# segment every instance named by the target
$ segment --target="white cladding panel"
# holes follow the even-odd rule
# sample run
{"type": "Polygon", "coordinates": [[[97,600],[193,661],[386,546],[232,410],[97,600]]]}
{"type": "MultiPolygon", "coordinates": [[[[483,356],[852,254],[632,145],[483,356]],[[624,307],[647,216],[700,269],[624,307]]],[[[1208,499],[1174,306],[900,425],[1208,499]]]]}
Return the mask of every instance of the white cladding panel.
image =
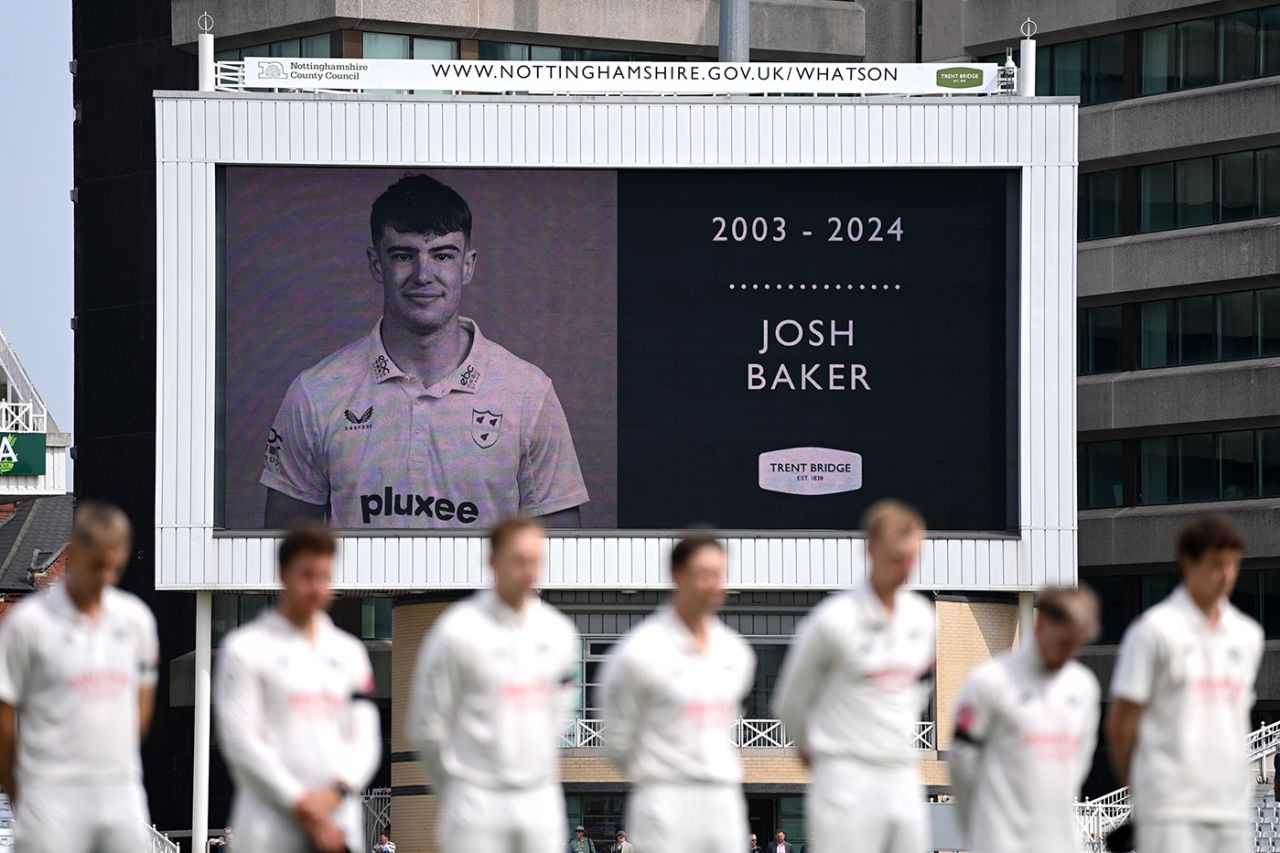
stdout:
{"type": "Polygon", "coordinates": [[[33,475],[7,476],[0,479],[0,494],[9,497],[28,497],[67,494],[67,457],[68,451],[66,446],[46,446],[46,469],[44,475],[33,475]]]}
{"type": "MultiPolygon", "coordinates": [[[[530,167],[844,167],[941,166],[1021,168],[1019,537],[937,538],[927,541],[916,584],[927,589],[1027,590],[1076,580],[1075,339],[1077,106],[1065,99],[840,98],[808,99],[468,98],[464,97],[208,93],[158,93],[156,103],[157,193],[157,302],[156,585],[163,589],[246,589],[274,585],[274,538],[215,535],[213,520],[216,305],[215,167],[219,164],[275,164],[530,167]]],[[[484,579],[484,541],[474,536],[377,536],[343,538],[336,584],[340,588],[405,589],[478,586],[484,579]]],[[[829,588],[847,585],[865,575],[863,544],[855,537],[764,535],[729,539],[731,584],[737,588],[829,588]]],[[[547,587],[662,588],[669,536],[614,534],[550,539],[547,587]]]]}

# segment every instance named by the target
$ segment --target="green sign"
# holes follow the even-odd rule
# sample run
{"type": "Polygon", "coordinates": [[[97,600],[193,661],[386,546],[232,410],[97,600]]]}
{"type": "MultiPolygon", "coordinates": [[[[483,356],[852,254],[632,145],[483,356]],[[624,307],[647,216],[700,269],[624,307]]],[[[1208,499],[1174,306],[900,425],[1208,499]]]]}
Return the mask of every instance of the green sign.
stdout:
{"type": "Polygon", "coordinates": [[[46,471],[46,436],[41,433],[0,433],[0,476],[37,476],[44,475],[46,471]]]}
{"type": "Polygon", "coordinates": [[[956,89],[963,89],[981,86],[983,82],[983,71],[977,68],[963,67],[952,67],[938,70],[936,74],[937,86],[956,89]]]}

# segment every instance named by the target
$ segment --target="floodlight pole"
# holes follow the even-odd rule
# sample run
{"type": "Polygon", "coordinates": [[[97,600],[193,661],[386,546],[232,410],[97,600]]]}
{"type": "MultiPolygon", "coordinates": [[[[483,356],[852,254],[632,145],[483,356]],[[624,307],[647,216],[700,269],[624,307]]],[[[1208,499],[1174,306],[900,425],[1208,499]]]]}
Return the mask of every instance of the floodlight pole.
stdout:
{"type": "Polygon", "coordinates": [[[723,62],[750,62],[750,0],[720,0],[720,19],[718,61],[723,62]]]}

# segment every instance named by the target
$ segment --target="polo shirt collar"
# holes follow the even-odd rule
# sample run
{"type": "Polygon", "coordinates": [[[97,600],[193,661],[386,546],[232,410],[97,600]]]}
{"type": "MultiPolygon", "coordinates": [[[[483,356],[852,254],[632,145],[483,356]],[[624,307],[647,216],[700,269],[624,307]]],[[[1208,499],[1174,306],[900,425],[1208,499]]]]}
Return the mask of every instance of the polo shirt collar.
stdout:
{"type": "Polygon", "coordinates": [[[1170,595],[1170,601],[1183,610],[1194,626],[1208,632],[1224,631],[1229,615],[1230,602],[1225,600],[1220,603],[1218,620],[1216,624],[1210,624],[1208,618],[1191,597],[1184,584],[1180,583],[1170,595]]]}
{"type": "MultiPolygon", "coordinates": [[[[666,620],[676,640],[677,647],[683,652],[690,654],[698,654],[698,649],[695,637],[688,627],[676,612],[673,606],[669,604],[662,608],[662,618],[666,620]]],[[[714,643],[718,636],[721,623],[715,616],[708,617],[708,626],[707,645],[708,649],[714,643]]]]}
{"type": "Polygon", "coordinates": [[[499,598],[495,589],[489,588],[482,593],[481,603],[488,612],[502,624],[522,626],[527,623],[536,607],[540,606],[540,600],[536,595],[530,594],[526,599],[524,608],[518,612],[513,609],[499,598]]]}
{"type": "MultiPolygon", "coordinates": [[[[278,628],[290,634],[301,637],[305,636],[303,630],[284,616],[277,607],[271,607],[264,614],[264,618],[272,620],[278,628]]],[[[319,641],[332,627],[332,620],[326,612],[320,611],[313,615],[315,634],[315,640],[319,641]]]]}
{"type": "Polygon", "coordinates": [[[107,587],[102,592],[99,615],[96,620],[90,620],[73,602],[64,582],[53,587],[50,593],[54,611],[63,617],[73,622],[89,624],[101,621],[111,611],[111,588],[107,587]]]}
{"type": "MultiPolygon", "coordinates": [[[[471,346],[462,361],[454,371],[425,390],[426,394],[435,397],[443,397],[451,392],[476,393],[480,387],[487,371],[490,344],[482,334],[474,320],[459,316],[459,321],[471,334],[471,346]]],[[[413,379],[401,370],[387,353],[381,337],[382,318],[374,326],[367,339],[367,360],[373,382],[380,383],[399,378],[413,379]]]]}
{"type": "Polygon", "coordinates": [[[888,611],[881,600],[876,594],[868,577],[863,585],[855,589],[855,596],[874,625],[878,627],[883,627],[889,624],[900,611],[901,596],[905,588],[900,588],[894,592],[894,608],[892,612],[888,611]]]}

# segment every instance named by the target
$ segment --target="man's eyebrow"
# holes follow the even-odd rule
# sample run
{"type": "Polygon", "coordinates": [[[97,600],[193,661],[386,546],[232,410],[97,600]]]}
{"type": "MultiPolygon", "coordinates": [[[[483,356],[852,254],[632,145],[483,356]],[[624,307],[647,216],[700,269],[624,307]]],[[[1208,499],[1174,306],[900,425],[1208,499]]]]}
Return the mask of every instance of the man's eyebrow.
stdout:
{"type": "MultiPolygon", "coordinates": [[[[385,251],[389,253],[396,252],[402,252],[415,254],[419,251],[419,247],[405,244],[398,244],[387,247],[385,251]]],[[[461,252],[460,247],[450,244],[442,244],[444,245],[430,246],[425,250],[429,253],[437,253],[443,251],[448,251],[461,252]]]]}

